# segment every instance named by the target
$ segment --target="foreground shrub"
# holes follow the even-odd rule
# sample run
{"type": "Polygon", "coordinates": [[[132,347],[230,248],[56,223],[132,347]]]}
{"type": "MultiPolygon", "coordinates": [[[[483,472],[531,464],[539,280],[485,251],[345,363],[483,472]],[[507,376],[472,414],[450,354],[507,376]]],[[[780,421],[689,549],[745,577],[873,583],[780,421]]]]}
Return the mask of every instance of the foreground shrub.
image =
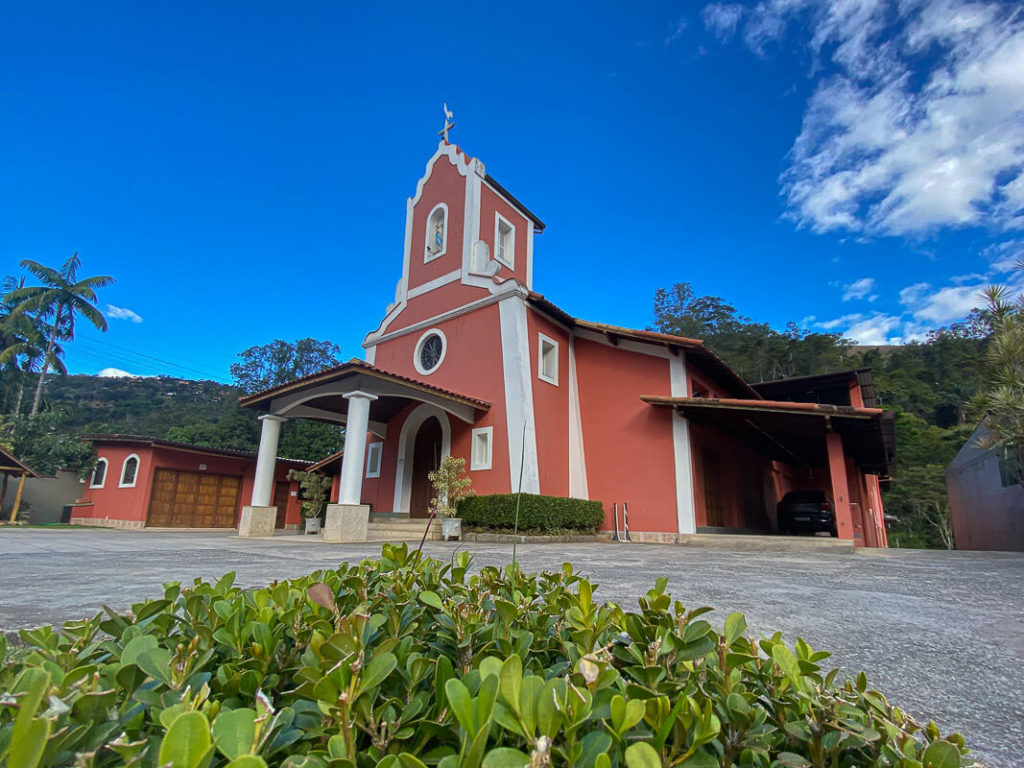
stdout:
{"type": "Polygon", "coordinates": [[[459,502],[458,514],[465,524],[490,529],[513,530],[515,526],[517,498],[521,496],[519,500],[519,529],[544,531],[567,530],[594,533],[604,520],[603,508],[599,501],[548,496],[524,493],[520,494],[497,494],[465,498],[459,502]]]}
{"type": "Polygon", "coordinates": [[[710,609],[688,610],[665,594],[664,578],[641,600],[637,613],[593,601],[592,585],[566,564],[560,572],[531,575],[488,567],[470,577],[465,552],[448,564],[413,556],[402,546],[384,546],[383,557],[250,591],[233,586],[231,574],[215,584],[168,585],[163,598],[134,605],[129,615],[112,614],[20,634],[32,648],[4,661],[0,675],[0,762],[12,768],[64,765],[258,768],[271,765],[313,768],[542,768],[637,768],[735,766],[884,766],[952,768],[961,764],[962,739],[941,740],[934,726],[922,728],[867,686],[863,676],[839,686],[835,670],[823,675],[820,664],[828,655],[800,641],[791,649],[778,636],[753,640],[740,614],[731,614],[721,634],[700,616],[710,609]]]}

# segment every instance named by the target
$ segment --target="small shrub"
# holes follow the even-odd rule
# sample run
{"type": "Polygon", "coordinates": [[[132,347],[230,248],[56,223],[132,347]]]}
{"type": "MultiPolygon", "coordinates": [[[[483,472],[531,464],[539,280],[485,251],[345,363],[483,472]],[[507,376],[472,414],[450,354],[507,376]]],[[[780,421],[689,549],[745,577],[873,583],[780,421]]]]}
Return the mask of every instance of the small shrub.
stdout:
{"type": "Polygon", "coordinates": [[[538,495],[524,493],[520,494],[497,494],[467,498],[459,502],[458,513],[466,525],[490,529],[511,530],[515,527],[517,497],[521,496],[519,508],[519,529],[538,531],[567,530],[590,533],[594,533],[604,520],[603,508],[599,501],[538,495]]]}
{"type": "Polygon", "coordinates": [[[135,604],[131,610],[19,633],[30,649],[11,654],[0,632],[0,766],[46,768],[53,766],[169,768],[526,768],[703,768],[726,767],[957,768],[966,751],[959,735],[942,738],[933,724],[923,728],[868,686],[863,674],[845,683],[819,666],[828,656],[799,640],[791,649],[779,636],[748,638],[742,614],[727,616],[722,633],[701,617],[709,608],[688,609],[665,593],[664,578],[639,600],[636,612],[593,600],[593,586],[566,563],[560,571],[526,575],[516,568],[485,567],[472,576],[464,551],[447,563],[411,555],[405,544],[383,547],[383,557],[248,591],[234,586],[232,573],[213,584],[167,585],[162,598],[135,604]]]}

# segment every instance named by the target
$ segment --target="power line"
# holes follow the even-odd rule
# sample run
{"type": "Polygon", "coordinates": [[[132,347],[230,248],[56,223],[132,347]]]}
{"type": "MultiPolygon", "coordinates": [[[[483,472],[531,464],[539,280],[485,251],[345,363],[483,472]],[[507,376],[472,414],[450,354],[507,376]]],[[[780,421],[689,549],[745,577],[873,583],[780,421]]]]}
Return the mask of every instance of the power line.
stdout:
{"type": "Polygon", "coordinates": [[[228,382],[227,378],[222,375],[203,370],[128,348],[110,342],[87,338],[83,338],[75,341],[93,345],[100,348],[104,354],[108,354],[112,357],[121,357],[136,365],[142,365],[149,368],[159,370],[154,366],[135,358],[145,358],[170,367],[192,372],[215,381],[228,382]],[[108,351],[110,350],[120,350],[120,353],[108,351]]]}

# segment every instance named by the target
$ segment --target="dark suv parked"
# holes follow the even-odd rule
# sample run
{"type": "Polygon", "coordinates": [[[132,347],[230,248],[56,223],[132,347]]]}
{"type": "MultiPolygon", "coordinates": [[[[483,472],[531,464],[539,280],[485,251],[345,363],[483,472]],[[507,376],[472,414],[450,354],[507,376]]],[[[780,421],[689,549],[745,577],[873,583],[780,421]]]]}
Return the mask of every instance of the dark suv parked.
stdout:
{"type": "Polygon", "coordinates": [[[777,509],[778,528],[781,533],[829,531],[833,536],[837,535],[835,513],[832,504],[823,491],[793,491],[786,494],[778,504],[777,509]]]}

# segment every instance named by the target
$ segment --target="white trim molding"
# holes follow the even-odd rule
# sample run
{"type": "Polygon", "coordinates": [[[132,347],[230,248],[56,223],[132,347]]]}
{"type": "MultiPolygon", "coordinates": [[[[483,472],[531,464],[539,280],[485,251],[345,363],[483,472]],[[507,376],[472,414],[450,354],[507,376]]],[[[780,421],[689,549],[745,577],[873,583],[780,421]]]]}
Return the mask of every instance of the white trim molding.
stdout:
{"type": "Polygon", "coordinates": [[[441,202],[433,207],[427,217],[426,222],[424,246],[424,263],[428,263],[443,256],[447,252],[449,215],[447,203],[441,202]],[[442,241],[440,250],[434,253],[430,252],[432,222],[435,212],[439,210],[443,210],[442,229],[442,241]]]}
{"type": "MultiPolygon", "coordinates": [[[[679,534],[696,534],[696,527],[693,468],[691,453],[691,445],[688,420],[674,408],[671,409],[676,496],[677,528],[679,534]]],[[[684,354],[680,354],[669,358],[670,389],[672,397],[688,397],[687,373],[684,354]]]]}
{"type": "Polygon", "coordinates": [[[437,418],[441,426],[442,434],[442,458],[450,454],[451,446],[451,426],[447,413],[436,406],[424,403],[416,407],[408,416],[402,426],[399,437],[397,461],[395,475],[395,489],[392,512],[408,514],[410,510],[412,476],[416,434],[424,422],[431,417],[437,418]]]}
{"type": "Polygon", "coordinates": [[[446,336],[441,329],[435,327],[427,330],[420,337],[414,349],[413,357],[413,361],[416,371],[424,376],[429,375],[438,370],[444,360],[447,350],[447,341],[446,336]],[[428,369],[423,366],[420,359],[424,345],[433,337],[440,337],[441,345],[441,353],[439,359],[433,367],[428,369]]]}
{"type": "Polygon", "coordinates": [[[457,281],[461,276],[461,270],[455,270],[444,275],[440,276],[409,290],[407,294],[407,299],[412,299],[430,292],[449,283],[457,281]]]}
{"type": "Polygon", "coordinates": [[[514,294],[510,299],[499,303],[505,402],[508,438],[511,492],[540,493],[536,431],[532,387],[531,361],[526,303],[523,297],[514,294]],[[522,487],[518,488],[521,475],[522,487]]]}
{"type": "Polygon", "coordinates": [[[496,211],[495,213],[494,236],[494,246],[492,250],[493,258],[510,269],[515,269],[515,225],[496,211]],[[505,250],[506,258],[501,257],[502,250],[501,245],[501,234],[502,224],[508,231],[508,242],[505,250]]]}
{"type": "Polygon", "coordinates": [[[476,428],[471,431],[470,468],[471,471],[489,470],[492,468],[493,446],[493,425],[488,427],[476,428]],[[485,449],[483,458],[478,455],[478,443],[483,445],[485,449]]]}
{"type": "Polygon", "coordinates": [[[96,463],[90,476],[90,483],[88,487],[91,489],[102,489],[105,484],[109,470],[109,461],[105,458],[98,458],[96,463]],[[103,474],[101,480],[98,484],[95,482],[96,470],[101,462],[104,466],[103,474]]]}
{"type": "Polygon", "coordinates": [[[576,362],[574,336],[570,334],[569,341],[569,412],[568,416],[569,430],[569,496],[575,498],[589,499],[579,391],[576,362]]]}
{"type": "Polygon", "coordinates": [[[558,387],[559,379],[559,342],[552,338],[542,333],[538,333],[538,348],[537,375],[539,379],[558,387]],[[546,359],[553,359],[553,373],[549,373],[545,370],[546,366],[545,346],[549,348],[551,357],[546,359]]]}
{"type": "Polygon", "coordinates": [[[138,455],[134,453],[126,457],[122,465],[121,474],[120,472],[118,488],[131,488],[136,486],[139,472],[141,468],[141,461],[138,455]],[[130,484],[124,480],[128,464],[133,458],[136,462],[134,475],[130,484]]]}

